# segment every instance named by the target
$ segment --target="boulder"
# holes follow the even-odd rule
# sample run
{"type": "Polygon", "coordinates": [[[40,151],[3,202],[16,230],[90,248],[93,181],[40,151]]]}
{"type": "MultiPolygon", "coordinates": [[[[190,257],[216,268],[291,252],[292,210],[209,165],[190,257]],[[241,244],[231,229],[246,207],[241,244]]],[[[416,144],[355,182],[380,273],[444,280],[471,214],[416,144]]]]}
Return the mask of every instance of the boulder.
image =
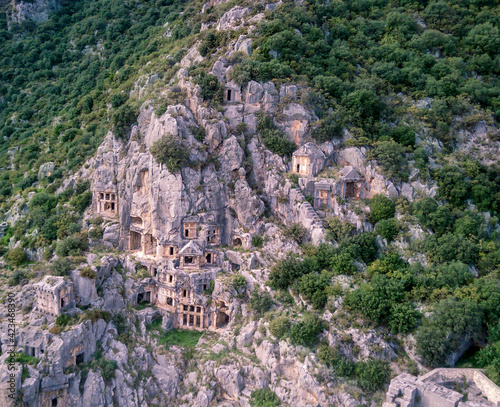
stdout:
{"type": "Polygon", "coordinates": [[[224,366],[215,370],[215,376],[219,382],[222,388],[230,399],[237,400],[241,393],[244,387],[244,381],[239,368],[235,366],[224,366]]]}

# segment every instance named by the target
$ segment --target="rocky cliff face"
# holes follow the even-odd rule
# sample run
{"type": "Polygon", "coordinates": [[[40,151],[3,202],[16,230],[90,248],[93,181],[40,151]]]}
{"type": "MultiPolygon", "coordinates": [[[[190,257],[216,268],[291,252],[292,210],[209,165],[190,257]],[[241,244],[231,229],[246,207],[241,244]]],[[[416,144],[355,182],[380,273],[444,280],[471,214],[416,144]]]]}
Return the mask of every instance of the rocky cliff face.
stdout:
{"type": "Polygon", "coordinates": [[[61,6],[59,0],[36,0],[32,1],[12,0],[12,10],[10,16],[12,21],[20,23],[26,20],[30,20],[36,22],[43,22],[48,20],[50,13],[58,10],[61,6]]]}
{"type": "MultiPolygon", "coordinates": [[[[296,84],[250,81],[242,88],[231,80],[231,59],[236,53],[252,54],[252,39],[242,34],[230,42],[225,57],[218,58],[209,68],[225,91],[224,106],[217,108],[202,100],[200,87],[188,73],[191,66],[207,61],[198,51],[199,44],[186,51],[175,77],[161,95],[166,96],[174,85],[183,98],[159,114],[153,99],[143,102],[136,122],[126,137],[118,138],[110,131],[94,156],[76,174],[65,180],[59,192],[81,180],[89,180],[94,202],[84,215],[86,227],[103,215],[103,239],[91,239],[91,248],[98,253],[79,258],[68,276],[74,287],[78,307],[67,312],[70,322],[32,311],[34,284],[26,283],[16,297],[23,311],[14,345],[24,352],[33,352],[34,365],[17,368],[13,374],[23,404],[33,407],[56,400],[68,406],[142,406],[165,405],[205,407],[212,406],[248,406],[252,391],[270,387],[285,405],[307,407],[337,405],[352,407],[375,401],[365,399],[348,381],[341,381],[322,366],[314,352],[275,337],[270,328],[270,321],[252,315],[248,302],[251,290],[273,293],[265,283],[274,264],[289,253],[303,254],[296,240],[285,236],[288,227],[299,225],[305,230],[302,240],[315,246],[326,241],[326,218],[333,217],[349,222],[360,232],[374,228],[367,220],[368,208],[357,199],[350,201],[338,193],[328,209],[315,203],[317,180],[339,181],[338,170],[349,165],[360,175],[365,196],[404,197],[411,201],[420,195],[436,196],[434,182],[423,183],[414,170],[406,183],[388,180],[374,161],[368,162],[365,148],[343,146],[341,141],[316,144],[325,157],[322,172],[298,180],[300,172],[291,168],[290,157],[278,156],[265,147],[257,130],[258,114],[272,114],[275,125],[298,147],[312,140],[311,131],[319,117],[300,98],[309,90],[296,84]],[[159,260],[155,249],[148,253],[129,252],[135,226],[160,246],[181,240],[185,218],[197,217],[221,227],[218,267],[210,296],[203,305],[222,298],[227,302],[228,325],[204,333],[195,346],[187,350],[180,346],[164,347],[162,335],[174,326],[174,314],[155,306],[140,306],[138,299],[155,280],[159,260]],[[175,173],[156,160],[149,149],[164,136],[174,136],[187,152],[189,164],[175,173]],[[244,287],[234,287],[234,276],[244,277],[244,287]],[[205,138],[198,136],[201,127],[205,138]]],[[[396,358],[395,346],[374,329],[330,327],[320,339],[339,348],[353,360],[373,358],[391,361],[396,358]]],[[[211,23],[217,31],[235,30],[264,18],[263,13],[250,17],[250,9],[236,6],[211,23]]],[[[58,8],[56,0],[15,3],[15,20],[44,21],[50,11],[58,8]]],[[[321,317],[326,321],[344,318],[341,299],[335,297],[321,317]]],[[[139,80],[130,96],[143,97],[156,80],[139,80]]],[[[10,376],[4,354],[0,360],[0,385],[7,390],[10,376]]],[[[302,311],[313,308],[299,295],[287,293],[302,311]]],[[[359,283],[348,276],[335,282],[347,290],[359,283]]],[[[286,304],[275,302],[276,309],[296,317],[286,304]]],[[[399,245],[402,257],[406,256],[407,241],[399,245]]],[[[9,338],[2,332],[1,346],[9,344],[9,338]]],[[[46,166],[41,173],[50,173],[54,167],[46,166]]],[[[410,229],[410,237],[424,232],[410,229]]],[[[378,248],[387,245],[379,238],[378,248]]],[[[350,139],[347,131],[342,142],[350,139]]],[[[2,406],[12,401],[4,398],[2,406]]]]}

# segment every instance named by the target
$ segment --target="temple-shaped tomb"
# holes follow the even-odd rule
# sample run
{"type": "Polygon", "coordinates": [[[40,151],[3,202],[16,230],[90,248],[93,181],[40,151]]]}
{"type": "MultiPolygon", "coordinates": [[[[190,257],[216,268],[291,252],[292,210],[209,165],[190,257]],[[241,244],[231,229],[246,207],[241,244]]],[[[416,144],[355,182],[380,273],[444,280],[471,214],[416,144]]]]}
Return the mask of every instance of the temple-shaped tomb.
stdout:
{"type": "Polygon", "coordinates": [[[344,166],[340,172],[340,181],[342,182],[341,195],[343,199],[351,198],[356,199],[364,198],[363,194],[364,192],[363,183],[364,185],[364,180],[357,172],[352,166],[344,166]]]}
{"type": "Polygon", "coordinates": [[[301,177],[311,178],[316,176],[323,168],[325,164],[326,158],[323,152],[313,143],[308,142],[293,153],[292,162],[292,172],[295,173],[301,177]]]}
{"type": "Polygon", "coordinates": [[[34,285],[35,291],[35,301],[34,310],[43,313],[59,317],[66,308],[71,308],[75,306],[75,303],[73,289],[73,283],[64,279],[64,277],[49,276],[45,276],[43,280],[34,285]]]}
{"type": "Polygon", "coordinates": [[[225,85],[225,102],[228,103],[239,103],[242,101],[241,94],[241,87],[238,85],[233,81],[230,82],[225,85]]]}
{"type": "Polygon", "coordinates": [[[200,220],[198,216],[192,216],[190,217],[186,217],[183,221],[183,226],[182,231],[183,229],[182,238],[185,239],[194,239],[198,238],[198,233],[201,228],[200,225],[200,220]]]}
{"type": "Polygon", "coordinates": [[[358,199],[365,198],[366,192],[364,178],[360,176],[352,166],[346,166],[341,169],[337,179],[325,178],[318,179],[318,181],[314,183],[314,209],[320,209],[333,208],[334,200],[338,197],[344,199],[358,199]]]}
{"type": "Polygon", "coordinates": [[[131,229],[129,235],[129,250],[142,252],[144,255],[155,256],[157,255],[158,247],[158,242],[157,238],[150,233],[142,233],[131,229]]]}
{"type": "Polygon", "coordinates": [[[203,227],[204,235],[207,244],[212,245],[219,245],[221,244],[221,240],[220,229],[218,226],[214,225],[207,225],[203,227]]]}
{"type": "Polygon", "coordinates": [[[212,250],[206,250],[202,249],[199,244],[194,241],[190,241],[179,251],[180,267],[182,269],[198,269],[204,266],[213,266],[216,262],[216,251],[212,250]]]}
{"type": "Polygon", "coordinates": [[[117,195],[116,191],[108,190],[104,191],[95,191],[96,212],[101,215],[105,216],[112,217],[118,214],[118,202],[117,195]]]}

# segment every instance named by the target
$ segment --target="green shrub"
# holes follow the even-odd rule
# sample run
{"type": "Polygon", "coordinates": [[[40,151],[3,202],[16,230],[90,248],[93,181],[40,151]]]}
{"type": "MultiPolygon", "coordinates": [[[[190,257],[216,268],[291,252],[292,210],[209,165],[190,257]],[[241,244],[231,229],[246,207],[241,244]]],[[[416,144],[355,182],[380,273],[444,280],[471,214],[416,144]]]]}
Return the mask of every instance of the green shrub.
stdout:
{"type": "Polygon", "coordinates": [[[92,203],[92,192],[90,191],[86,191],[81,194],[74,197],[70,200],[70,204],[74,207],[77,212],[82,213],[83,213],[88,206],[92,203]]]}
{"type": "Polygon", "coordinates": [[[455,298],[448,298],[435,305],[433,314],[428,318],[424,318],[422,325],[416,334],[417,350],[426,365],[431,367],[444,366],[449,355],[457,350],[466,341],[470,339],[476,339],[480,337],[482,325],[482,313],[478,305],[468,300],[459,300],[455,298]]]}
{"type": "Polygon", "coordinates": [[[333,114],[328,116],[319,123],[321,124],[310,133],[312,137],[319,142],[324,142],[332,140],[332,138],[341,138],[343,134],[343,130],[344,120],[340,118],[338,114],[333,116],[333,114]]]}
{"type": "Polygon", "coordinates": [[[102,226],[98,225],[89,230],[88,235],[89,238],[93,240],[97,240],[102,239],[104,230],[103,230],[102,226]]]}
{"type": "Polygon", "coordinates": [[[408,178],[407,161],[405,154],[404,147],[393,141],[382,141],[377,143],[375,147],[368,155],[368,159],[375,159],[381,167],[384,175],[389,178],[398,181],[404,181],[408,178]]]}
{"type": "Polygon", "coordinates": [[[281,156],[291,155],[296,148],[296,144],[288,140],[284,132],[278,129],[273,120],[272,117],[264,114],[257,114],[257,131],[261,138],[263,145],[272,152],[281,156]]]}
{"type": "Polygon", "coordinates": [[[274,303],[270,294],[266,291],[262,291],[255,287],[252,291],[248,303],[249,309],[253,310],[258,316],[270,310],[274,303]]]}
{"type": "Polygon", "coordinates": [[[291,326],[289,334],[291,342],[296,345],[310,346],[315,343],[319,334],[322,333],[325,328],[326,323],[315,314],[309,314],[304,317],[304,319],[291,326]]]}
{"type": "Polygon", "coordinates": [[[57,317],[55,322],[57,326],[64,327],[68,325],[72,322],[73,318],[70,315],[64,314],[57,317]]]}
{"type": "Polygon", "coordinates": [[[379,221],[375,226],[375,232],[381,236],[389,242],[390,242],[398,235],[400,227],[396,219],[392,218],[393,219],[384,219],[379,221]]]}
{"type": "Polygon", "coordinates": [[[340,351],[336,348],[323,343],[319,348],[317,352],[318,359],[328,367],[333,368],[337,365],[341,357],[340,351]]]}
{"type": "Polygon", "coordinates": [[[89,320],[93,323],[94,323],[101,319],[105,321],[107,323],[111,320],[111,316],[110,312],[101,310],[102,309],[94,308],[96,309],[91,309],[84,312],[85,319],[89,320]]]}
{"type": "Polygon", "coordinates": [[[13,362],[18,363],[24,365],[28,364],[26,365],[36,366],[40,360],[41,359],[35,358],[37,357],[30,356],[24,353],[14,353],[15,356],[11,358],[10,356],[6,359],[6,363],[10,363],[13,362]]]}
{"type": "Polygon", "coordinates": [[[396,204],[390,199],[382,195],[378,194],[371,199],[369,204],[370,210],[370,220],[372,223],[376,223],[382,220],[392,218],[394,217],[396,208],[396,204]]]}
{"type": "Polygon", "coordinates": [[[327,239],[333,241],[339,242],[347,238],[352,235],[355,230],[355,226],[350,223],[351,222],[346,221],[342,221],[337,217],[330,217],[326,219],[328,224],[327,229],[328,234],[327,235],[327,239]]]}
{"type": "Polygon", "coordinates": [[[203,333],[201,332],[189,330],[174,329],[161,335],[160,340],[160,344],[166,346],[167,348],[171,346],[191,347],[195,347],[203,333]]]}
{"type": "Polygon", "coordinates": [[[384,108],[384,104],[380,100],[378,96],[374,91],[366,89],[357,90],[346,95],[343,99],[343,105],[347,107],[350,114],[349,115],[350,120],[357,125],[364,125],[366,121],[370,123],[379,118],[381,113],[384,108]]]}
{"type": "Polygon", "coordinates": [[[488,339],[489,344],[478,352],[477,359],[479,366],[483,367],[485,368],[485,372],[489,378],[499,385],[500,385],[500,323],[496,321],[496,324],[489,326],[488,339]]]}
{"type": "Polygon", "coordinates": [[[354,265],[353,260],[352,254],[347,251],[342,251],[331,257],[330,262],[330,268],[337,274],[351,275],[356,269],[354,265]]]}
{"type": "Polygon", "coordinates": [[[317,270],[317,263],[313,260],[310,259],[300,260],[290,256],[287,257],[278,261],[272,268],[269,276],[270,284],[273,289],[287,289],[290,285],[292,283],[303,275],[317,270]]]}
{"type": "Polygon", "coordinates": [[[165,164],[169,172],[173,174],[179,172],[182,168],[188,164],[189,155],[189,151],[181,144],[180,140],[168,135],[164,135],[160,140],[154,142],[152,147],[150,147],[150,151],[156,161],[162,164],[165,164]]]}
{"type": "Polygon", "coordinates": [[[487,236],[486,229],[486,225],[485,220],[483,215],[469,211],[465,211],[462,216],[457,219],[455,223],[455,234],[460,235],[466,236],[467,238],[476,239],[484,238],[487,236]]]}
{"type": "Polygon", "coordinates": [[[285,227],[283,231],[283,235],[288,238],[292,239],[298,243],[302,243],[303,240],[307,232],[307,230],[299,223],[294,223],[288,227],[285,227]]]}
{"type": "Polygon", "coordinates": [[[381,323],[386,323],[394,333],[405,333],[414,329],[418,321],[419,315],[412,304],[404,302],[405,291],[403,282],[399,280],[387,278],[385,275],[375,274],[369,284],[365,283],[361,285],[358,289],[349,292],[345,295],[343,303],[346,309],[355,310],[371,320],[381,323]]]}
{"type": "Polygon", "coordinates": [[[273,336],[274,336],[279,339],[284,338],[288,334],[290,327],[290,319],[287,317],[283,316],[272,320],[269,325],[269,330],[273,336]]]}
{"type": "Polygon", "coordinates": [[[232,289],[238,293],[238,295],[243,295],[246,291],[247,283],[246,279],[243,275],[239,274],[237,274],[232,277],[231,281],[231,285],[232,289]]]}
{"type": "Polygon", "coordinates": [[[130,126],[135,122],[137,114],[133,108],[126,104],[121,106],[115,110],[111,117],[111,122],[113,126],[113,131],[117,137],[125,137],[130,126]]]}
{"type": "Polygon", "coordinates": [[[58,276],[64,276],[68,275],[72,268],[72,263],[70,259],[66,258],[58,258],[53,261],[51,268],[53,275],[58,276]]]}
{"type": "Polygon", "coordinates": [[[402,145],[407,147],[416,145],[415,144],[415,132],[410,127],[406,126],[399,126],[391,132],[391,135],[396,142],[402,145]]]}
{"type": "Polygon", "coordinates": [[[215,75],[203,73],[197,77],[196,82],[201,88],[201,96],[203,100],[208,102],[213,105],[219,105],[223,103],[224,97],[224,87],[220,84],[218,79],[215,75]]]}
{"type": "Polygon", "coordinates": [[[437,180],[438,188],[439,186],[438,193],[439,198],[449,201],[450,204],[456,207],[463,207],[470,194],[470,182],[466,180],[464,172],[459,167],[451,165],[448,165],[438,170],[433,174],[437,180]]]}
{"type": "Polygon", "coordinates": [[[19,285],[21,281],[28,277],[25,271],[23,270],[15,270],[11,277],[8,279],[8,283],[10,287],[11,286],[19,285]]]}
{"type": "Polygon", "coordinates": [[[322,296],[321,293],[324,293],[325,288],[329,286],[330,282],[330,278],[323,274],[319,275],[315,273],[310,273],[301,277],[298,283],[298,288],[301,295],[308,301],[310,301],[314,298],[317,306],[314,307],[318,309],[323,307],[326,303],[325,298],[326,294],[322,296]]]}
{"type": "Polygon", "coordinates": [[[207,290],[204,291],[204,295],[208,295],[208,296],[212,295],[212,294],[214,290],[215,284],[214,280],[210,280],[209,286],[207,290]]]}
{"type": "Polygon", "coordinates": [[[80,195],[84,193],[85,192],[89,191],[91,186],[90,181],[80,181],[76,184],[75,189],[75,193],[76,195],[80,195]]]}
{"type": "Polygon", "coordinates": [[[96,279],[97,277],[97,273],[89,266],[82,269],[81,269],[79,273],[81,277],[92,279],[96,279]]]}
{"type": "Polygon", "coordinates": [[[204,57],[208,55],[210,53],[212,53],[217,50],[217,48],[220,42],[220,35],[217,33],[213,32],[209,32],[202,42],[202,43],[199,48],[199,50],[200,54],[204,57]]]}
{"type": "Polygon", "coordinates": [[[404,335],[410,333],[416,328],[420,318],[420,313],[415,309],[413,305],[406,303],[396,303],[392,304],[389,315],[387,318],[387,324],[392,333],[396,334],[400,333],[404,335]]]}
{"type": "Polygon", "coordinates": [[[299,181],[299,177],[298,174],[294,173],[290,173],[286,175],[288,176],[287,177],[290,181],[292,185],[293,186],[298,186],[299,181]]]}
{"type": "Polygon", "coordinates": [[[115,371],[118,369],[118,363],[114,360],[108,360],[104,358],[100,358],[97,362],[99,369],[100,369],[102,378],[106,381],[108,381],[116,377],[115,371]]]}
{"type": "Polygon", "coordinates": [[[441,236],[431,235],[427,236],[424,241],[424,248],[429,260],[435,263],[442,263],[457,260],[463,263],[468,264],[474,263],[477,258],[479,253],[479,249],[477,245],[462,235],[457,235],[450,233],[446,233],[441,236]]]}
{"type": "Polygon", "coordinates": [[[453,224],[453,219],[450,211],[445,206],[439,206],[437,202],[432,198],[426,197],[414,202],[412,205],[412,209],[420,224],[430,229],[436,234],[440,235],[450,230],[453,224]]]}
{"type": "Polygon", "coordinates": [[[389,379],[390,375],[390,370],[387,362],[377,359],[372,360],[363,361],[356,364],[355,373],[359,386],[366,391],[373,392],[383,387],[389,379]]]}
{"type": "Polygon", "coordinates": [[[197,141],[201,143],[204,141],[206,134],[205,128],[203,126],[195,127],[197,126],[192,126],[190,129],[190,130],[197,141]]]}
{"type": "Polygon", "coordinates": [[[127,320],[125,316],[121,313],[117,313],[119,314],[114,314],[112,317],[112,321],[116,328],[119,336],[125,333],[128,329],[127,320]]]}
{"type": "Polygon", "coordinates": [[[346,357],[341,357],[335,367],[335,372],[338,376],[346,378],[349,378],[353,376],[355,372],[355,364],[353,361],[346,357]]]}
{"type": "Polygon", "coordinates": [[[114,109],[116,109],[123,105],[126,101],[127,101],[128,97],[127,95],[123,93],[118,93],[120,94],[113,94],[110,99],[111,107],[114,109]]]}
{"type": "Polygon", "coordinates": [[[259,389],[252,391],[250,401],[250,406],[255,407],[273,407],[278,406],[282,403],[279,398],[273,391],[268,388],[263,389],[259,389]]]}
{"type": "Polygon", "coordinates": [[[74,234],[76,235],[69,236],[63,240],[59,241],[56,248],[56,252],[57,256],[61,257],[72,256],[76,256],[81,255],[84,251],[88,250],[88,237],[84,234],[74,234]]]}
{"type": "Polygon", "coordinates": [[[27,256],[25,252],[21,247],[17,247],[8,251],[4,256],[4,257],[8,264],[9,264],[15,267],[18,267],[22,265],[27,262],[27,256]]]}
{"type": "Polygon", "coordinates": [[[262,236],[260,235],[256,235],[252,236],[252,246],[257,247],[255,248],[260,248],[263,246],[264,240],[262,236]]]}

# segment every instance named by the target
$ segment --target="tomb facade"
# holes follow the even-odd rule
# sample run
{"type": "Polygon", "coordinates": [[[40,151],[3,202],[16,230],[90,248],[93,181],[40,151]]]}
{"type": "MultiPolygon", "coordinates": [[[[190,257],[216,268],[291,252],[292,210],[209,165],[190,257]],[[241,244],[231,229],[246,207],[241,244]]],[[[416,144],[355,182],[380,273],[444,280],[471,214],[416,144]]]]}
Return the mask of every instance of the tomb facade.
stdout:
{"type": "Polygon", "coordinates": [[[34,285],[36,295],[35,299],[34,310],[43,313],[55,316],[60,316],[65,309],[75,307],[74,293],[73,288],[73,283],[64,279],[64,277],[52,276],[45,276],[43,280],[34,285]]]}
{"type": "Polygon", "coordinates": [[[101,216],[110,217],[115,217],[118,213],[118,195],[116,190],[110,189],[105,190],[98,190],[94,191],[95,212],[101,216]]]}

